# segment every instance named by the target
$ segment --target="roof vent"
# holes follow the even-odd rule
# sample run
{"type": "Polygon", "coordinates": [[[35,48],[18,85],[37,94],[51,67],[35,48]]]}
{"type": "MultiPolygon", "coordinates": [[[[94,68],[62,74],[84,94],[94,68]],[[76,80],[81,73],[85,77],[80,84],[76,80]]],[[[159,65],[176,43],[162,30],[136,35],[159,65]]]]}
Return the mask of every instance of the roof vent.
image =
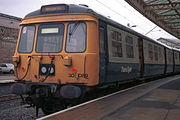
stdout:
{"type": "Polygon", "coordinates": [[[79,4],[80,6],[89,7],[88,5],[84,4],[79,4]]]}

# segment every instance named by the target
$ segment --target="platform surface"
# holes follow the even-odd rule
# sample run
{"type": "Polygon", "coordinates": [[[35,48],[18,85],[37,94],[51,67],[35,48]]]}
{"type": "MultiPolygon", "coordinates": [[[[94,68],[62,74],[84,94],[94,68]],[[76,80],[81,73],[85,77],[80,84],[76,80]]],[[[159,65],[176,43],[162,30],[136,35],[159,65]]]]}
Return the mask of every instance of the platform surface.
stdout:
{"type": "Polygon", "coordinates": [[[15,78],[13,74],[2,74],[1,72],[0,77],[0,83],[7,83],[16,82],[14,80],[15,78]]]}
{"type": "Polygon", "coordinates": [[[174,76],[162,79],[141,85],[128,89],[100,98],[79,105],[59,112],[49,115],[39,119],[40,120],[180,120],[180,75],[175,75],[177,76],[174,76]]]}

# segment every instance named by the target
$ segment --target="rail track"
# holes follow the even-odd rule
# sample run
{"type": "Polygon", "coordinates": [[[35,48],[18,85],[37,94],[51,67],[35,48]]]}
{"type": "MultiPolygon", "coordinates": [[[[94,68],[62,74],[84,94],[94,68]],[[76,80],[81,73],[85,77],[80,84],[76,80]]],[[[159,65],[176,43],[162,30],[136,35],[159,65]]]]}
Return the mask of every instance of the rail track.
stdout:
{"type": "Polygon", "coordinates": [[[15,101],[20,100],[21,100],[21,97],[13,94],[10,94],[6,95],[0,96],[0,105],[7,104],[9,104],[15,101]]]}

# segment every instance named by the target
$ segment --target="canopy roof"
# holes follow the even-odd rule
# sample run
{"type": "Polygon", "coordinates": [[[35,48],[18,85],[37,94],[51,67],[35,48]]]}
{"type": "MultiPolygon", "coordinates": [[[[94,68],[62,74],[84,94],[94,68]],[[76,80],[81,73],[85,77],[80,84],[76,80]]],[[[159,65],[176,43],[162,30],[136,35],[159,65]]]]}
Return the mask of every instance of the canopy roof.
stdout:
{"type": "Polygon", "coordinates": [[[165,30],[171,34],[179,39],[180,39],[180,0],[126,0],[126,2],[127,2],[132,6],[146,17],[156,24],[157,25],[165,30]]]}

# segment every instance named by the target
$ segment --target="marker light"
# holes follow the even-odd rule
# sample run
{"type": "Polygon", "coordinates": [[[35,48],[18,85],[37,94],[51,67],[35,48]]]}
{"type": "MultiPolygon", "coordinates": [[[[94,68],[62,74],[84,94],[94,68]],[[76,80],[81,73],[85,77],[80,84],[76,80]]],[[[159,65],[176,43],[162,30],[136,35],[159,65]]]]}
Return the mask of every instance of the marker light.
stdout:
{"type": "Polygon", "coordinates": [[[24,69],[26,68],[22,67],[22,71],[26,70],[24,69]]]}
{"type": "Polygon", "coordinates": [[[72,72],[76,72],[76,68],[71,69],[74,71],[72,72]]]}
{"type": "Polygon", "coordinates": [[[48,57],[52,60],[54,60],[55,56],[50,56],[48,57]]]}

